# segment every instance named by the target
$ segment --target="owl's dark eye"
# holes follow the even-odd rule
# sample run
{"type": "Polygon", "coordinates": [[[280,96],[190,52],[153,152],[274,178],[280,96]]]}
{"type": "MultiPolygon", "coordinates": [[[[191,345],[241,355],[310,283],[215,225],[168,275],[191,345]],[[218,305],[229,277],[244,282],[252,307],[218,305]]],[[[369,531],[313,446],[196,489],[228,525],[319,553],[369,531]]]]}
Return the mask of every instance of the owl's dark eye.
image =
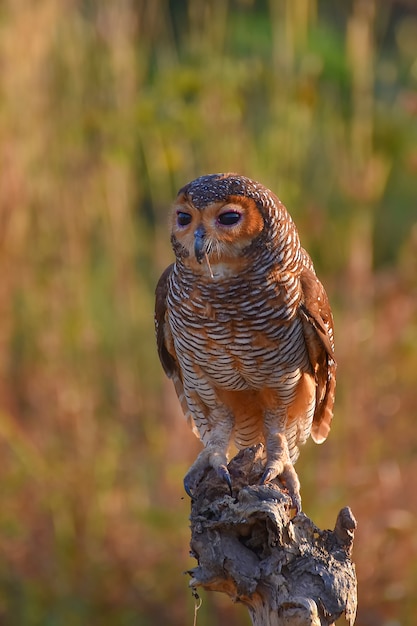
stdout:
{"type": "Polygon", "coordinates": [[[177,222],[179,226],[185,226],[191,223],[192,218],[191,214],[184,212],[178,211],[177,214],[177,222]]]}
{"type": "Polygon", "coordinates": [[[217,219],[219,223],[225,226],[228,226],[236,224],[241,218],[241,214],[237,212],[233,211],[229,211],[220,214],[217,219]]]}

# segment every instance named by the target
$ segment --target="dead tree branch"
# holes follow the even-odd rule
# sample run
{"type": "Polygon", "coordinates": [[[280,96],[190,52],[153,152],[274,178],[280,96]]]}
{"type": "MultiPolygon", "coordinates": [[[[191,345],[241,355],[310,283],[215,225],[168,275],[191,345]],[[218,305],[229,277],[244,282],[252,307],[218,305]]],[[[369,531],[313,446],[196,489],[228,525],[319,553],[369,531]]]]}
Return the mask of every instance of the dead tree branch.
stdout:
{"type": "Polygon", "coordinates": [[[303,512],[291,519],[291,500],[277,485],[259,485],[264,466],[262,445],[242,450],[228,465],[234,490],[231,497],[226,486],[211,469],[194,494],[191,516],[191,550],[199,565],[191,570],[191,587],[227,593],[234,601],[240,601],[247,606],[254,626],[330,626],[344,613],[349,624],[354,624],[357,603],[355,569],[351,557],[356,522],[349,508],[341,509],[334,530],[319,530],[303,512]]]}

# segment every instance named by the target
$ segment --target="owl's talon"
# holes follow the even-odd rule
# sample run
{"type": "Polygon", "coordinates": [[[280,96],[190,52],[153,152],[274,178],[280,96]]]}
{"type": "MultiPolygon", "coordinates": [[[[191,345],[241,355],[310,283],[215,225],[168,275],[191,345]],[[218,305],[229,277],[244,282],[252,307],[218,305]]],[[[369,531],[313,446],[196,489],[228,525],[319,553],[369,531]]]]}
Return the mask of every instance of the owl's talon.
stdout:
{"type": "Polygon", "coordinates": [[[225,454],[221,451],[216,450],[214,451],[204,449],[199,455],[194,463],[190,468],[184,478],[183,482],[185,491],[190,498],[194,498],[194,494],[198,485],[205,477],[209,469],[212,468],[221,481],[227,484],[230,494],[232,494],[232,487],[231,478],[227,466],[227,459],[225,454]]]}
{"type": "Polygon", "coordinates": [[[266,484],[277,478],[281,479],[285,486],[291,499],[293,507],[296,511],[297,515],[302,509],[300,491],[300,487],[298,477],[292,464],[287,464],[281,473],[277,473],[277,471],[270,467],[266,468],[261,478],[260,482],[261,486],[266,484]]]}
{"type": "MultiPolygon", "coordinates": [[[[201,481],[202,477],[199,472],[196,472],[192,467],[184,478],[183,482],[185,491],[192,500],[194,497],[194,491],[199,482],[201,481]]],[[[231,477],[226,465],[220,465],[216,470],[217,475],[221,480],[227,484],[231,496],[232,494],[232,486],[231,477]]]]}
{"type": "Polygon", "coordinates": [[[266,468],[261,478],[260,483],[261,485],[265,485],[266,483],[270,482],[271,479],[274,478],[274,473],[271,468],[266,468]]]}
{"type": "Polygon", "coordinates": [[[220,465],[217,469],[217,473],[220,479],[227,483],[228,487],[229,487],[230,495],[232,495],[232,484],[230,474],[226,466],[224,465],[220,465]]]}
{"type": "Polygon", "coordinates": [[[295,510],[295,515],[298,515],[302,510],[301,498],[299,493],[290,493],[290,496],[292,501],[293,507],[295,510]]]}
{"type": "Polygon", "coordinates": [[[183,483],[185,491],[190,498],[193,499],[193,491],[190,483],[188,474],[184,477],[183,483]]]}

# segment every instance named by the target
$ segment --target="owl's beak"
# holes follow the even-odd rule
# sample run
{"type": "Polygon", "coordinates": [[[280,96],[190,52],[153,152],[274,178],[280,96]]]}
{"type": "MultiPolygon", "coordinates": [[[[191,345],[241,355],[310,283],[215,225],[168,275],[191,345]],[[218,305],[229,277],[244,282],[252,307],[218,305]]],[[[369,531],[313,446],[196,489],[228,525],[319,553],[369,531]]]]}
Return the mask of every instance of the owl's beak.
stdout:
{"type": "Polygon", "coordinates": [[[205,229],[201,224],[194,233],[195,242],[194,243],[194,250],[197,260],[201,265],[202,259],[203,261],[205,251],[204,250],[205,237],[206,233],[205,229]]]}

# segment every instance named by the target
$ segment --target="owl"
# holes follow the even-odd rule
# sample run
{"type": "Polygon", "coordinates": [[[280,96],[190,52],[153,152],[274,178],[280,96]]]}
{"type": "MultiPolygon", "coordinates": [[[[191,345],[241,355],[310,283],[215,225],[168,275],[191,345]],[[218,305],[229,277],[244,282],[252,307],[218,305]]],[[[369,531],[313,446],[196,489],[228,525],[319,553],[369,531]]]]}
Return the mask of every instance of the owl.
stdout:
{"type": "Polygon", "coordinates": [[[171,239],[176,261],[163,272],[156,289],[155,319],[158,353],[165,372],[172,379],[184,413],[205,446],[184,478],[185,491],[191,496],[210,466],[233,489],[227,466],[229,448],[233,442],[240,449],[259,443],[264,445],[266,466],[260,483],[279,480],[287,489],[297,510],[301,510],[300,485],[294,466],[299,454],[299,447],[311,436],[316,443],[322,443],[329,433],[333,412],[336,364],[334,354],[333,320],[326,292],[316,276],[311,258],[301,245],[295,224],[281,201],[269,190],[259,183],[244,176],[226,173],[201,176],[180,189],[170,212],[171,239]]]}

